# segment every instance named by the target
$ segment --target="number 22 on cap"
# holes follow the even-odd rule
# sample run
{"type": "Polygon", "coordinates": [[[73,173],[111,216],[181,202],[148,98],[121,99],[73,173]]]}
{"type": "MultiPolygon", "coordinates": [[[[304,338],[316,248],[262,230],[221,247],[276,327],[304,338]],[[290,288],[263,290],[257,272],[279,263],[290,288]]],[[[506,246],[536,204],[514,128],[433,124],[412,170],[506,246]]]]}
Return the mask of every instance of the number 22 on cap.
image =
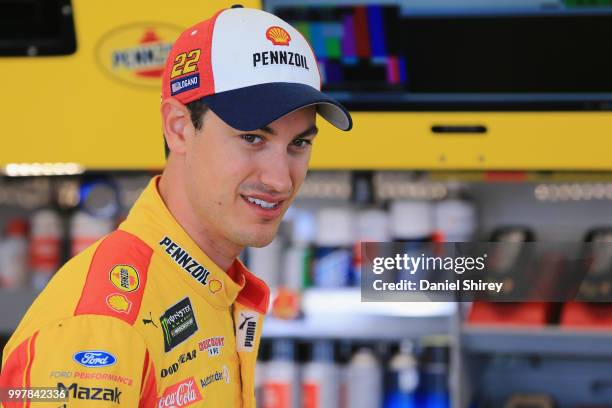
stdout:
{"type": "Polygon", "coordinates": [[[197,71],[197,63],[200,59],[201,49],[196,49],[186,53],[182,53],[178,54],[175,58],[174,63],[171,74],[171,79],[181,75],[197,71]]]}

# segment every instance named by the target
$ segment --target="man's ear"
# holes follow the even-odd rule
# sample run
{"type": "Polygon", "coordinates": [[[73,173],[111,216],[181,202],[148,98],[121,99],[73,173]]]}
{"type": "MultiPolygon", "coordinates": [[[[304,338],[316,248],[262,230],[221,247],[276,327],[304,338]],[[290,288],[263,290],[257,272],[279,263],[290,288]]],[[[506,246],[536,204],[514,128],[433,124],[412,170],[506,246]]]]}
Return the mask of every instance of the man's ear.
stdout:
{"type": "Polygon", "coordinates": [[[190,118],[190,114],[186,106],[174,99],[170,98],[163,101],[160,108],[161,112],[163,132],[170,151],[179,154],[184,154],[187,149],[186,143],[188,138],[194,131],[190,118]]]}

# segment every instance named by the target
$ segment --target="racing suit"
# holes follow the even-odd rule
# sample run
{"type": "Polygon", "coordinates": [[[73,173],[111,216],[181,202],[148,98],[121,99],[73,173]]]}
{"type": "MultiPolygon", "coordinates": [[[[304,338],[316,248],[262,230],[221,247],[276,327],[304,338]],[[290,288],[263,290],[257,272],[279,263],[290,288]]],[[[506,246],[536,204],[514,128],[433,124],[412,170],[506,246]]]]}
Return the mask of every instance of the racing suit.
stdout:
{"type": "MultiPolygon", "coordinates": [[[[172,217],[157,191],[158,177],[153,178],[118,229],[100,240],[65,264],[56,274],[28,311],[4,349],[0,387],[51,387],[69,395],[67,402],[35,403],[34,406],[67,407],[255,407],[254,373],[263,320],[269,301],[269,290],[265,283],[249,272],[238,259],[226,273],[216,266],[172,217]]],[[[28,407],[31,403],[5,402],[4,407],[28,407]]]]}

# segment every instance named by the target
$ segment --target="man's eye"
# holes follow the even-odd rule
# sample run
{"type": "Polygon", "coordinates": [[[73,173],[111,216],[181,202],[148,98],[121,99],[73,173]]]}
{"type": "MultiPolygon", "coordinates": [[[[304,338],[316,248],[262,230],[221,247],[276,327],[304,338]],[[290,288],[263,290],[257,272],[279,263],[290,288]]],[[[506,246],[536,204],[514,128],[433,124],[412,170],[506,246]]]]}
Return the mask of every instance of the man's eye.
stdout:
{"type": "Polygon", "coordinates": [[[244,134],[240,137],[248,143],[251,144],[257,144],[261,143],[262,139],[260,136],[252,134],[244,134]]]}
{"type": "Polygon", "coordinates": [[[304,148],[313,143],[309,140],[305,139],[297,139],[293,141],[293,145],[299,148],[304,148]]]}

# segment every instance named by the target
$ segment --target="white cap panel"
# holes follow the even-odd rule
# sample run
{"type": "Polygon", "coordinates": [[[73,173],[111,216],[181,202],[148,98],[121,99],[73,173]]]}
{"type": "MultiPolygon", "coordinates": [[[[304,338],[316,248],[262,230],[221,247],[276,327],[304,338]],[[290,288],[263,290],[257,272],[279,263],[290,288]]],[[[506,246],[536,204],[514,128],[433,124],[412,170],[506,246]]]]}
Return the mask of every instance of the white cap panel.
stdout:
{"type": "Polygon", "coordinates": [[[308,43],[299,32],[279,18],[269,13],[260,10],[243,8],[233,8],[224,11],[218,15],[213,31],[211,57],[215,88],[215,93],[272,82],[289,82],[306,84],[320,91],[320,77],[315,57],[308,43]],[[277,26],[282,30],[274,30],[267,35],[268,29],[277,26]],[[289,34],[290,38],[287,42],[284,31],[289,34]],[[279,44],[274,45],[273,40],[279,44]]]}

